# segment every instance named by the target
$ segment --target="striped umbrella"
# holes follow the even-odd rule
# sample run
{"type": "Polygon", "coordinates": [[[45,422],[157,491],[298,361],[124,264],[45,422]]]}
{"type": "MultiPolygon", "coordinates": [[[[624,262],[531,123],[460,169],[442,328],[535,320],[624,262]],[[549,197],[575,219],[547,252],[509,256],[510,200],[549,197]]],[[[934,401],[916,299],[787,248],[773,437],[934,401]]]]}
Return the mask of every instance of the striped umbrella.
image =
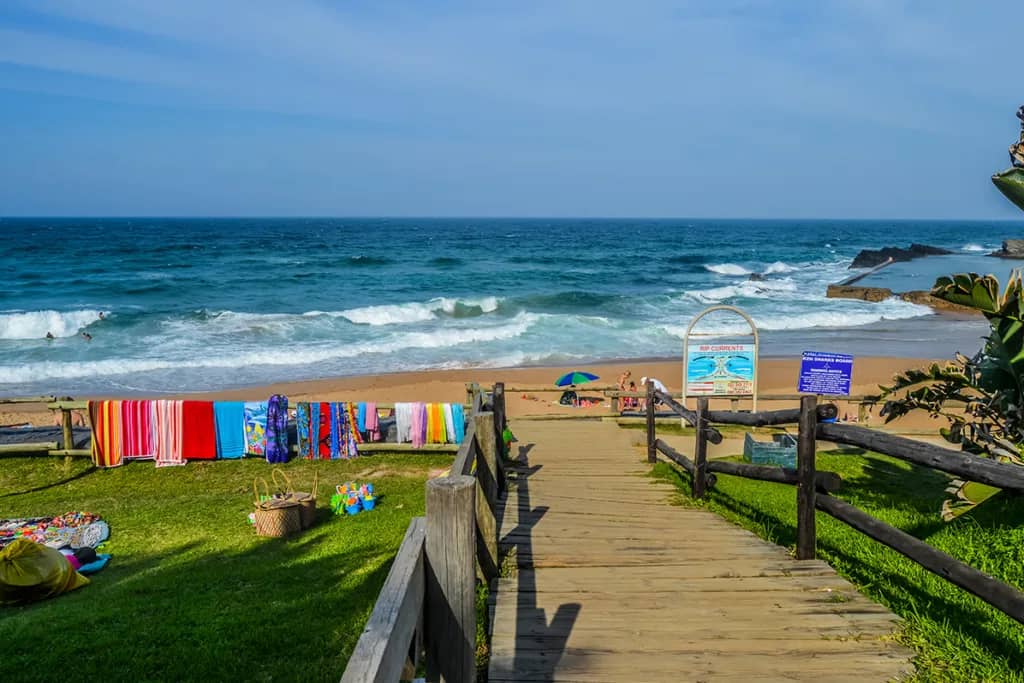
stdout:
{"type": "Polygon", "coordinates": [[[581,384],[599,379],[598,376],[590,373],[578,371],[572,371],[558,378],[555,383],[555,386],[562,387],[581,384]]]}

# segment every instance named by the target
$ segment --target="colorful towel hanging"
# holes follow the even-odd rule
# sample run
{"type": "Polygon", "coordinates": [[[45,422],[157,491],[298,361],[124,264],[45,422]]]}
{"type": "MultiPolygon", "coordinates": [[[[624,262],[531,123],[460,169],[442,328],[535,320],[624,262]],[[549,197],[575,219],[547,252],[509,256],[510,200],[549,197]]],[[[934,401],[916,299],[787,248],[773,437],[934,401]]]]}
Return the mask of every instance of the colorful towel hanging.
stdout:
{"type": "Polygon", "coordinates": [[[364,428],[360,431],[366,431],[370,441],[380,441],[379,418],[377,410],[377,406],[375,402],[367,402],[365,405],[365,421],[364,428]]]}
{"type": "Polygon", "coordinates": [[[318,443],[318,454],[320,459],[327,460],[331,459],[332,427],[333,420],[332,415],[332,404],[328,402],[321,402],[320,407],[319,436],[318,443]]]}
{"type": "Polygon", "coordinates": [[[153,455],[151,413],[151,401],[145,400],[126,400],[121,402],[122,444],[123,459],[151,459],[153,455]]]}
{"type": "Polygon", "coordinates": [[[287,421],[288,397],[276,393],[270,397],[268,404],[266,438],[266,461],[272,463],[283,463],[289,460],[287,421]]]}
{"type": "Polygon", "coordinates": [[[185,463],[182,453],[183,424],[182,419],[182,401],[162,400],[153,401],[153,424],[154,454],[157,467],[184,465],[185,463]]]}
{"type": "Polygon", "coordinates": [[[123,456],[122,443],[122,418],[120,401],[90,401],[88,405],[92,432],[91,456],[94,463],[97,467],[115,467],[121,465],[123,456]]]}
{"type": "Polygon", "coordinates": [[[455,436],[454,443],[461,444],[464,439],[465,431],[465,423],[464,410],[461,404],[455,403],[457,404],[451,404],[453,423],[455,430],[455,436]]]}
{"type": "Polygon", "coordinates": [[[268,406],[266,402],[246,402],[244,406],[246,449],[246,454],[252,456],[265,456],[267,437],[266,433],[267,425],[267,414],[268,406]]]}
{"type": "Polygon", "coordinates": [[[232,402],[218,401],[213,404],[215,421],[217,457],[221,459],[237,459],[244,456],[246,448],[244,402],[232,402]]]}
{"type": "Polygon", "coordinates": [[[183,457],[187,460],[212,460],[216,458],[216,433],[213,403],[208,401],[190,401],[183,401],[182,408],[182,443],[181,448],[183,457]]]}
{"type": "Polygon", "coordinates": [[[320,430],[320,402],[310,403],[309,414],[309,446],[304,456],[310,459],[316,459],[319,454],[320,430]]]}
{"type": "Polygon", "coordinates": [[[309,458],[310,442],[310,429],[311,425],[310,414],[310,404],[307,402],[296,402],[296,419],[297,452],[300,457],[309,458]]]}

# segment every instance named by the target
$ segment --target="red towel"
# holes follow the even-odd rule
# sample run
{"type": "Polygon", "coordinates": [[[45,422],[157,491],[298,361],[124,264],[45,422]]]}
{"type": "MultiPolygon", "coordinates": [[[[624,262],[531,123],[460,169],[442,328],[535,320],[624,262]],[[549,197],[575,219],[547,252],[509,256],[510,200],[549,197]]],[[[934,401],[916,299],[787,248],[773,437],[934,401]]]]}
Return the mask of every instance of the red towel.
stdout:
{"type": "Polygon", "coordinates": [[[320,459],[331,460],[331,427],[332,419],[330,403],[325,401],[320,403],[320,418],[318,452],[320,459]]]}
{"type": "Polygon", "coordinates": [[[209,401],[183,401],[182,412],[182,455],[187,460],[212,460],[216,458],[216,441],[213,403],[209,401]]]}

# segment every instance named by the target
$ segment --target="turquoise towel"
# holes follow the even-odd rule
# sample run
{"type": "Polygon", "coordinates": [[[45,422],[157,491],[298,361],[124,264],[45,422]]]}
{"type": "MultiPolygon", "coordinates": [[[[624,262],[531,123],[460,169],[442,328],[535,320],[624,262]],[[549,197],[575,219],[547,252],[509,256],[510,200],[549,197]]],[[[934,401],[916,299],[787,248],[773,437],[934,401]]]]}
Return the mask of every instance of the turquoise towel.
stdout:
{"type": "Polygon", "coordinates": [[[464,438],[465,432],[465,420],[463,406],[460,404],[455,403],[451,404],[452,414],[455,431],[455,442],[461,444],[464,438]]]}
{"type": "Polygon", "coordinates": [[[217,457],[221,459],[241,459],[246,452],[244,402],[231,402],[215,401],[214,406],[214,411],[216,435],[217,457]]]}

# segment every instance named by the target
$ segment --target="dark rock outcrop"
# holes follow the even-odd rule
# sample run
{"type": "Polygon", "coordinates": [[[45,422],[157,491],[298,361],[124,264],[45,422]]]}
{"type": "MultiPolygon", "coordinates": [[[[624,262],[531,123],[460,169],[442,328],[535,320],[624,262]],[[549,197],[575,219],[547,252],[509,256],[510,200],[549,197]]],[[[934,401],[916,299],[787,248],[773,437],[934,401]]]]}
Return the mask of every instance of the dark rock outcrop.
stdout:
{"type": "Polygon", "coordinates": [[[990,256],[1014,259],[1024,259],[1024,239],[1010,239],[1002,241],[1002,248],[998,251],[991,253],[990,256]]]}
{"type": "Polygon", "coordinates": [[[829,298],[841,298],[854,299],[872,302],[879,302],[890,298],[895,295],[891,289],[879,287],[870,287],[832,284],[828,286],[826,296],[829,298]]]}
{"type": "Polygon", "coordinates": [[[953,313],[958,313],[976,315],[981,315],[981,312],[976,309],[947,301],[943,299],[933,296],[929,291],[914,290],[912,291],[904,292],[897,295],[902,300],[917,304],[928,306],[935,310],[953,313]]]}
{"type": "Polygon", "coordinates": [[[858,268],[873,267],[883,263],[890,258],[894,261],[907,261],[926,256],[951,254],[951,251],[942,248],[912,243],[909,248],[887,247],[877,250],[862,250],[854,259],[849,268],[858,268]]]}

